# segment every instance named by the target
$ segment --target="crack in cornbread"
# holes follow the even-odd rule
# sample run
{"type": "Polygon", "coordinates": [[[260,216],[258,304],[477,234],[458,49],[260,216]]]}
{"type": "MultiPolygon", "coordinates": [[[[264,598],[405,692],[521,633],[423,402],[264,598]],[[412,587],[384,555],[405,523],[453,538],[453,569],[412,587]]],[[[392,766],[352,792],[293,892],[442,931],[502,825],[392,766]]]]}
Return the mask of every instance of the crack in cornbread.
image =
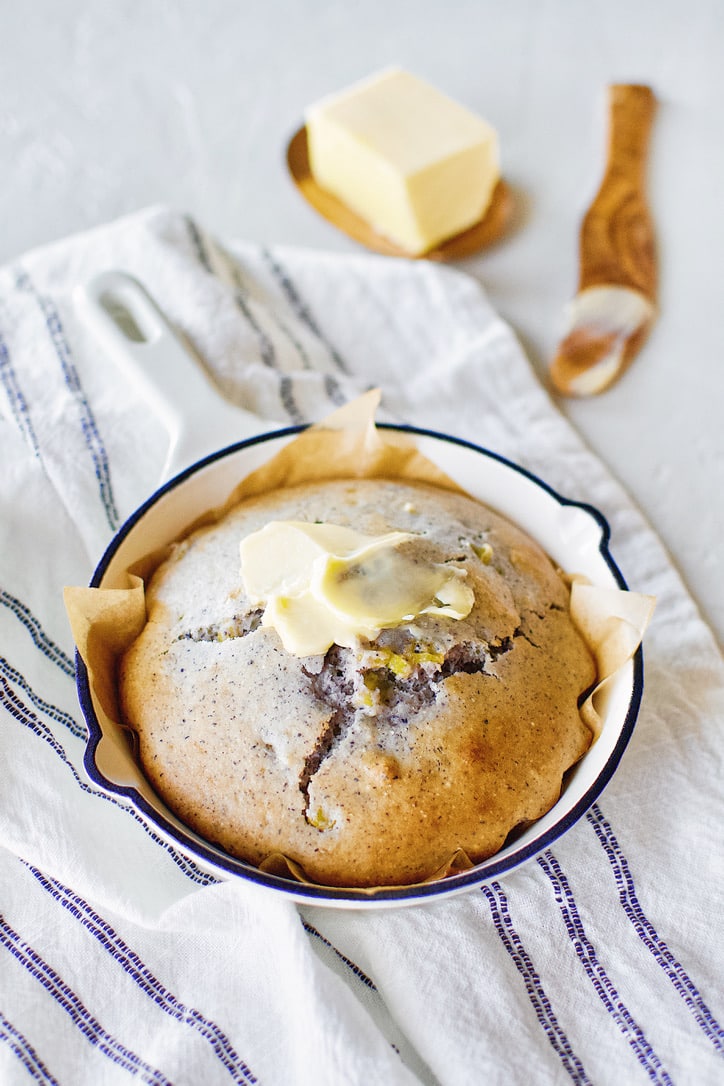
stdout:
{"type": "Polygon", "coordinates": [[[259,607],[243,614],[233,616],[231,620],[222,624],[216,623],[192,630],[188,630],[179,635],[179,639],[188,639],[194,641],[220,642],[231,638],[242,637],[255,631],[261,624],[263,612],[259,607]]]}
{"type": "Polygon", "coordinates": [[[309,674],[312,691],[315,697],[329,706],[332,713],[328,726],[314,750],[307,756],[299,787],[306,798],[305,815],[312,825],[317,825],[317,816],[309,813],[309,786],[313,777],[338,740],[354,722],[356,714],[361,711],[374,717],[377,727],[401,727],[423,709],[435,703],[441,683],[454,674],[486,673],[486,657],[494,659],[512,647],[513,639],[507,638],[500,644],[466,643],[454,646],[444,655],[421,649],[411,640],[405,648],[398,644],[396,651],[380,649],[358,654],[335,645],[326,653],[322,667],[317,674],[309,674]]]}
{"type": "Polygon", "coordinates": [[[242,503],[219,522],[180,542],[146,587],[148,624],[120,663],[119,686],[124,719],[137,734],[140,760],[147,778],[180,818],[207,839],[255,865],[277,852],[300,864],[310,879],[332,885],[364,886],[415,882],[432,875],[459,848],[475,862],[497,851],[513,828],[541,816],[558,798],[563,775],[586,751],[592,738],[578,711],[578,699],[596,677],[591,656],[570,619],[567,583],[539,547],[521,531],[475,500],[433,487],[390,480],[354,480],[313,484],[274,492],[242,503]],[[262,611],[245,597],[238,561],[239,541],[273,520],[323,521],[375,535],[398,530],[414,537],[403,545],[419,561],[455,563],[473,590],[475,602],[465,619],[424,614],[346,649],[334,644],[323,656],[296,657],[284,650],[275,630],[262,624],[262,611]]]}

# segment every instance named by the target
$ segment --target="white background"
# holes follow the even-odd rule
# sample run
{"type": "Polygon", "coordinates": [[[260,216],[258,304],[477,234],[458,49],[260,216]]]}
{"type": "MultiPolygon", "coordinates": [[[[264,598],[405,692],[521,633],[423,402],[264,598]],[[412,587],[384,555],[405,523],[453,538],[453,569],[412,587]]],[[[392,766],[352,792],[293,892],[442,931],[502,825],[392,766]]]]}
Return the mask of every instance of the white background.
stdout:
{"type": "Polygon", "coordinates": [[[594,400],[560,403],[561,409],[634,497],[666,544],[706,617],[724,642],[724,575],[721,558],[724,529],[724,211],[724,5],[718,0],[584,0],[360,0],[356,4],[323,0],[165,0],[33,0],[16,4],[3,0],[0,9],[0,262],[12,259],[27,249],[153,203],[165,203],[190,213],[218,236],[347,251],[356,248],[307,207],[285,174],[285,147],[307,103],[393,62],[408,68],[487,117],[500,132],[505,176],[518,192],[517,228],[504,244],[463,265],[483,283],[497,309],[514,326],[542,380],[556,342],[562,306],[576,288],[578,220],[597,188],[605,146],[604,94],[610,82],[650,82],[659,99],[649,174],[649,196],[657,226],[661,276],[660,317],[643,352],[618,386],[594,400]]]}

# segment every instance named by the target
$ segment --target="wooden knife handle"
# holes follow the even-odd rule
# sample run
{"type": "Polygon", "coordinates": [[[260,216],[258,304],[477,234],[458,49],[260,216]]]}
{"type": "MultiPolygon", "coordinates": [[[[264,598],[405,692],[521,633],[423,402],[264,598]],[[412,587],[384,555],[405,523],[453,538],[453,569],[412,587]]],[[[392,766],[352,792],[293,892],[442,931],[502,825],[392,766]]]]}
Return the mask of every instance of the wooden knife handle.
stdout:
{"type": "Polygon", "coordinates": [[[641,291],[651,302],[655,301],[657,281],[654,228],[645,193],[646,168],[651,130],[657,101],[650,87],[636,84],[616,84],[608,88],[609,131],[605,171],[598,193],[585,216],[581,228],[579,290],[598,285],[618,285],[641,291]]]}

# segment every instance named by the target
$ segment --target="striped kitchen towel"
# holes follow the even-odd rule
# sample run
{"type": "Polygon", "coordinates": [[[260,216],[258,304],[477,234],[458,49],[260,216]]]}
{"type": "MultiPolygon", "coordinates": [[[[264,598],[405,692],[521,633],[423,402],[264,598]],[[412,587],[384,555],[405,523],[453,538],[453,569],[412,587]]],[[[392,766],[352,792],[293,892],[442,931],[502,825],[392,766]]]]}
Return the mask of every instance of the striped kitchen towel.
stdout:
{"type": "Polygon", "coordinates": [[[663,548],[626,495],[566,423],[540,386],[512,333],[470,276],[431,264],[217,242],[188,217],[157,207],[25,256],[0,270],[0,745],[0,1082],[92,1086],[130,1082],[188,1084],[256,1083],[283,1086],[358,1084],[724,1083],[724,995],[722,991],[722,726],[724,722],[724,661],[663,548]],[[566,496],[596,505],[611,523],[613,551],[631,587],[659,599],[645,645],[646,687],[640,719],[621,766],[599,801],[556,846],[506,877],[453,899],[399,910],[352,912],[297,906],[261,887],[215,880],[144,824],[138,813],[93,787],[83,768],[85,730],[74,690],[73,647],[60,593],[64,584],[85,584],[116,527],[155,487],[166,456],[166,432],[80,322],[72,299],[74,286],[113,266],[137,275],[202,358],[222,394],[272,425],[312,421],[373,385],[383,391],[384,417],[442,430],[484,445],[530,469],[566,496]]]}

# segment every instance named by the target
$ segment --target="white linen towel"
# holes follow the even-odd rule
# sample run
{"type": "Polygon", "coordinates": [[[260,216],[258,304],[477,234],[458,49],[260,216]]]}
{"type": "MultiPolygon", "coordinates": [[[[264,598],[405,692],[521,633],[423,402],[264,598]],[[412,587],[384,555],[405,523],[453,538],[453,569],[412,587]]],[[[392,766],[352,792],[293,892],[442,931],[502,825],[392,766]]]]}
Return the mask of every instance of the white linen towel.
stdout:
{"type": "Polygon", "coordinates": [[[359,1084],[597,1083],[711,1083],[724,1081],[722,962],[722,725],[724,721],[724,661],[660,543],[618,485],[562,418],[538,383],[513,335],[471,277],[427,263],[217,243],[186,215],[153,209],[31,253],[0,270],[0,872],[0,1081],[94,1086],[129,1082],[191,1084],[255,1083],[284,1086],[359,1084]],[[452,900],[392,911],[352,912],[297,906],[240,881],[216,882],[150,831],[132,811],[92,787],[83,770],[84,727],[74,691],[73,647],[60,593],[64,584],[85,584],[114,530],[155,487],[166,451],[164,430],[80,322],[72,301],[72,288],[111,266],[136,274],[197,351],[225,396],[273,424],[313,421],[369,386],[382,387],[384,417],[453,433],[490,448],[533,470],[564,495],[596,505],[611,522],[613,552],[631,588],[659,598],[644,645],[646,686],[640,719],[622,764],[600,800],[556,846],[504,878],[452,900]]]}

